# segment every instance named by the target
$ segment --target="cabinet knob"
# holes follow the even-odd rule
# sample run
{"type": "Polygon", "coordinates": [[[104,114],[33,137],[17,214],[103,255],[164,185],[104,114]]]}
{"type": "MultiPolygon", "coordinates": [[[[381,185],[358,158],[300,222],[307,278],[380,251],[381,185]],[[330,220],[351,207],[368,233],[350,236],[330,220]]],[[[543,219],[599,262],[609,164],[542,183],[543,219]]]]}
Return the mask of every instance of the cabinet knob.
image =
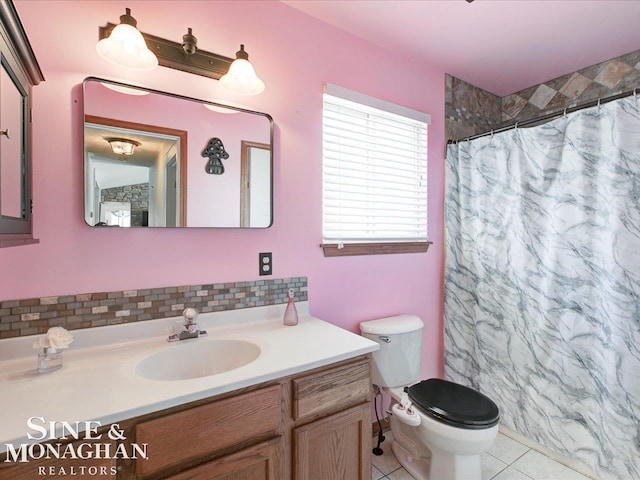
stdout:
{"type": "Polygon", "coordinates": [[[6,136],[9,140],[10,136],[10,131],[8,128],[5,130],[0,130],[0,135],[3,135],[6,136]]]}

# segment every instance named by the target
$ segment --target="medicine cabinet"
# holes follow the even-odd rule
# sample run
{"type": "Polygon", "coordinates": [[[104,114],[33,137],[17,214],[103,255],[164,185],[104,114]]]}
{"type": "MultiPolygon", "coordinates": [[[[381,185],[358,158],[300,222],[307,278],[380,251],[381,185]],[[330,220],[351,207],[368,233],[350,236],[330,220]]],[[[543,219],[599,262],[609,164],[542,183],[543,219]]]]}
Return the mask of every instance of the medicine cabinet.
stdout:
{"type": "Polygon", "coordinates": [[[40,83],[44,78],[14,6],[11,1],[1,1],[0,6],[0,248],[40,242],[33,238],[32,223],[31,169],[31,97],[32,87],[40,83]]]}

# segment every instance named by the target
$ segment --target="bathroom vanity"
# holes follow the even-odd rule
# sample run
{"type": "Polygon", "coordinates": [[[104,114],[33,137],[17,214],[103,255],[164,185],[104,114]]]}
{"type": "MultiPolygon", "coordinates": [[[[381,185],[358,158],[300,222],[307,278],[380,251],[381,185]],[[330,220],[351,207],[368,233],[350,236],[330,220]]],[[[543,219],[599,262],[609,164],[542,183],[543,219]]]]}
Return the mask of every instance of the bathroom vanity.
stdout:
{"type": "MultiPolygon", "coordinates": [[[[146,322],[162,335],[146,339],[95,345],[87,332],[77,331],[78,343],[85,343],[86,348],[65,352],[65,366],[57,372],[41,375],[25,372],[31,360],[27,358],[0,361],[0,366],[13,368],[14,373],[1,375],[0,402],[9,406],[0,413],[0,420],[4,426],[0,443],[17,446],[28,442],[26,419],[35,415],[58,421],[95,421],[94,441],[85,439],[87,432],[78,439],[52,440],[48,443],[75,443],[74,450],[82,443],[100,442],[102,451],[129,452],[125,455],[103,455],[111,458],[59,459],[33,459],[25,463],[5,462],[6,451],[0,459],[0,479],[21,479],[40,478],[38,467],[72,469],[102,468],[106,475],[92,475],[91,478],[138,479],[342,479],[346,480],[369,479],[371,474],[370,354],[378,344],[307,315],[306,301],[297,306],[302,313],[298,327],[283,327],[281,317],[283,306],[254,308],[243,311],[201,315],[199,322],[209,333],[209,337],[168,344],[164,336],[175,324],[175,318],[146,322]],[[138,369],[145,359],[167,357],[164,352],[189,352],[198,342],[220,342],[225,340],[254,342],[261,349],[258,357],[243,366],[217,374],[187,379],[149,380],[150,371],[138,369]],[[58,397],[49,402],[45,400],[50,393],[58,397]]],[[[114,339],[141,333],[145,325],[124,325],[102,335],[114,339]]],[[[183,376],[180,370],[166,375],[183,376]]],[[[193,368],[198,368],[198,359],[193,359],[193,368]]],[[[21,349],[16,343],[8,351],[21,349]]]]}

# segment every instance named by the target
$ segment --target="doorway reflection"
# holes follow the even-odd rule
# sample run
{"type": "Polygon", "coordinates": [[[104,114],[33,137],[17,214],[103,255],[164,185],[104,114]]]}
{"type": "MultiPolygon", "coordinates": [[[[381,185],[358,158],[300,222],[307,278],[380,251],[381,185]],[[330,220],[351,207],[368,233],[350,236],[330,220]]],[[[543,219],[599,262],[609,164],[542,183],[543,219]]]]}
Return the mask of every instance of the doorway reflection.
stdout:
{"type": "Polygon", "coordinates": [[[170,131],[156,127],[97,117],[87,116],[85,123],[86,164],[85,175],[85,221],[90,225],[101,226],[106,225],[154,227],[171,227],[184,226],[185,220],[184,213],[186,206],[186,176],[181,174],[181,155],[186,149],[187,133],[182,131],[170,131]],[[116,136],[137,143],[135,151],[131,155],[114,154],[107,140],[116,136]],[[129,222],[110,214],[108,222],[102,212],[112,208],[104,205],[114,202],[129,204],[129,222]]]}

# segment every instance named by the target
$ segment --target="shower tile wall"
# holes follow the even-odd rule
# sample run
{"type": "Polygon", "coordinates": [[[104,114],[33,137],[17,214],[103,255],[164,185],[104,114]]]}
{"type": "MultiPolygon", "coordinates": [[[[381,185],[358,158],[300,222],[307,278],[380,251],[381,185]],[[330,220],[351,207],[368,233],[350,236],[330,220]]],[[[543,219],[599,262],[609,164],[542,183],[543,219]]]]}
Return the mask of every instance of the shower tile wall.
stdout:
{"type": "Polygon", "coordinates": [[[0,339],[46,333],[49,327],[61,326],[69,330],[103,326],[179,316],[185,307],[194,307],[204,313],[286,303],[289,289],[295,289],[295,301],[307,301],[307,277],[302,277],[241,282],[177,286],[132,290],[76,294],[14,300],[0,301],[0,339]]]}
{"type": "Polygon", "coordinates": [[[501,98],[449,75],[446,75],[446,103],[445,107],[447,140],[457,140],[507,125],[545,115],[627,91],[640,86],[640,50],[635,51],[530,87],[501,98]],[[496,112],[496,101],[498,105],[496,112]]]}
{"type": "Polygon", "coordinates": [[[446,73],[445,77],[446,85],[445,128],[447,140],[460,139],[489,131],[500,123],[501,107],[501,98],[450,75],[446,73]]]}
{"type": "Polygon", "coordinates": [[[559,77],[539,85],[533,86],[502,98],[501,121],[510,124],[516,121],[525,121],[539,116],[557,112],[572,107],[624,92],[640,86],[640,50],[559,77]]]}

